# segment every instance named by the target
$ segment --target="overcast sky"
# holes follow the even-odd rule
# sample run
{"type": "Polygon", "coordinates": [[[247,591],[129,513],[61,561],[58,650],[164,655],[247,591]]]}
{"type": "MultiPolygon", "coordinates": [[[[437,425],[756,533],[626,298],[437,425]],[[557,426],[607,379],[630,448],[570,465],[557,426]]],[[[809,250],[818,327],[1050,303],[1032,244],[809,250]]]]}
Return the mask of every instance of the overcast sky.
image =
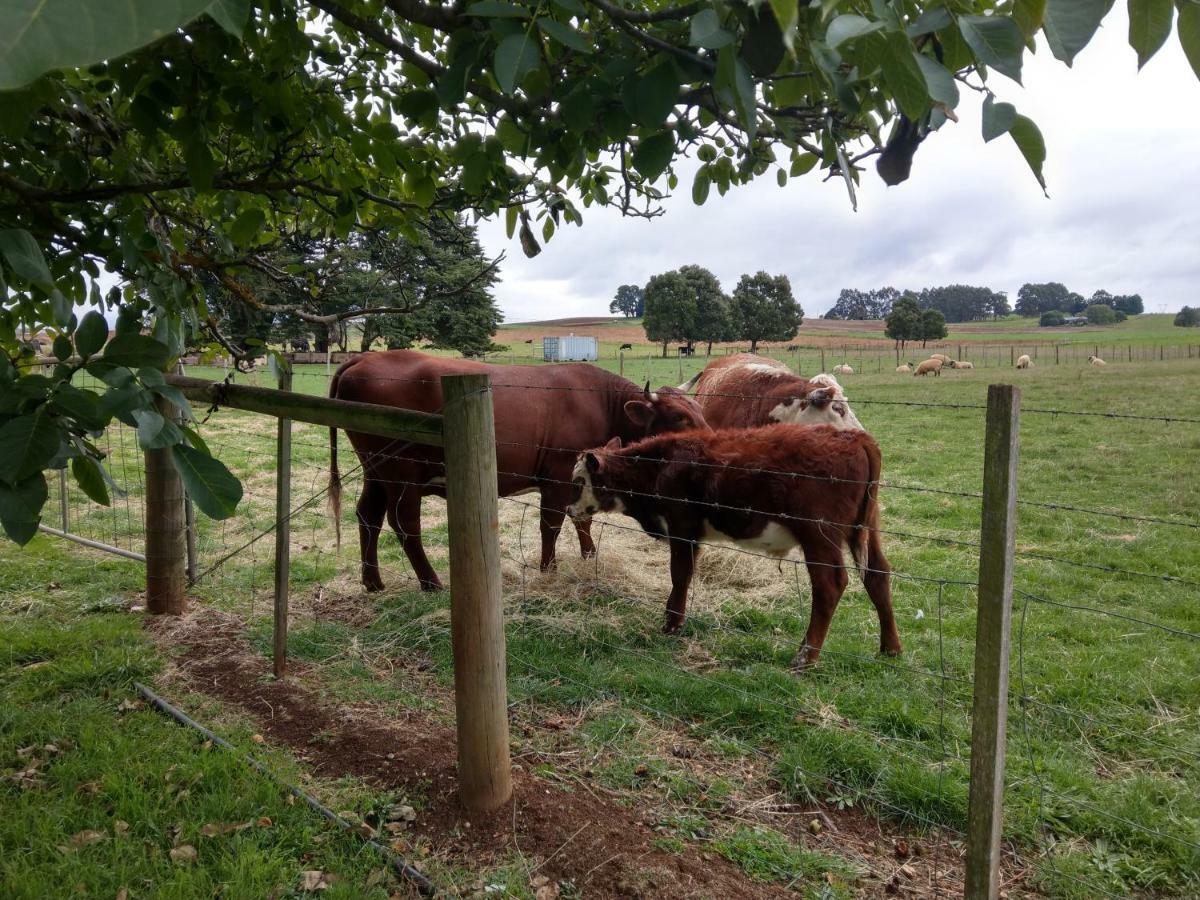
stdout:
{"type": "Polygon", "coordinates": [[[982,285],[1014,295],[1025,281],[1060,281],[1085,296],[1102,287],[1113,293],[1141,293],[1148,312],[1171,311],[1200,300],[1200,85],[1173,36],[1139,74],[1134,51],[1128,46],[1125,4],[1116,4],[1103,27],[1070,70],[1052,57],[1042,41],[1035,56],[1026,55],[1023,88],[998,73],[990,74],[992,90],[1038,124],[1047,142],[1047,200],[1008,135],[985,145],[980,136],[980,100],[964,89],[959,124],[948,123],[920,146],[909,181],[888,189],[870,167],[859,186],[859,212],[852,212],[843,183],[809,176],[778,188],[773,174],[719,197],[714,189],[703,208],[690,203],[691,164],[680,166],[680,193],[666,202],[666,215],[651,221],[627,219],[608,211],[584,210],[584,227],[560,230],[535,259],[526,259],[499,221],[481,223],[480,235],[489,253],[509,252],[495,293],[508,322],[608,313],[608,304],[620,283],[644,284],[650,276],[692,262],[708,267],[730,292],[743,272],[786,273],[807,316],[827,311],[843,287],[916,288],[954,282],[982,285]]]}

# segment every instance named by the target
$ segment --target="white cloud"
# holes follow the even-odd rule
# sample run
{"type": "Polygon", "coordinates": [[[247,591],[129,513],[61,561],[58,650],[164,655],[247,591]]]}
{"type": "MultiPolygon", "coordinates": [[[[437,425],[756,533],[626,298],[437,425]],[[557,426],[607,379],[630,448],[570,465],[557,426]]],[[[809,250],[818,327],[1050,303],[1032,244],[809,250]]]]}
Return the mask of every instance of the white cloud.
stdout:
{"type": "Polygon", "coordinates": [[[1195,211],[1200,183],[1200,85],[1173,37],[1140,74],[1128,43],[1124,5],[1116,5],[1104,27],[1068,70],[1043,47],[1025,62],[1025,89],[993,72],[991,88],[1039,124],[1049,149],[1045,171],[1051,199],[1045,198],[1008,136],[984,145],[979,133],[979,97],[964,97],[958,125],[949,123],[920,147],[910,181],[889,189],[869,170],[859,192],[859,213],[852,212],[842,184],[810,176],[778,189],[772,176],[696,207],[690,202],[690,164],[680,168],[680,193],[666,202],[666,215],[651,221],[625,219],[610,211],[587,210],[584,227],[561,230],[535,260],[526,259],[498,221],[483,223],[480,234],[489,252],[510,251],[496,295],[509,321],[605,313],[618,284],[643,283],[652,275],[691,262],[709,267],[730,291],[743,272],[785,272],[808,315],[827,310],[842,287],[919,287],[956,282],[983,284],[1011,294],[1025,281],[1057,280],[1086,295],[1097,289],[1141,293],[1152,311],[1196,302],[1200,273],[1195,211]]]}

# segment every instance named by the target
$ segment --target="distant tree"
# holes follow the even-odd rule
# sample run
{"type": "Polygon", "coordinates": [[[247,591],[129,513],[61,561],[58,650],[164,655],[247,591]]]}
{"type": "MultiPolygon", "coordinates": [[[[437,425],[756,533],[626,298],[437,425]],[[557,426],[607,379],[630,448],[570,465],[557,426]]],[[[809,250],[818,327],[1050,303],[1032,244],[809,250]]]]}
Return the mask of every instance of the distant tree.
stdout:
{"type": "Polygon", "coordinates": [[[1100,325],[1114,324],[1117,320],[1116,315],[1112,307],[1106,304],[1094,304],[1086,307],[1084,313],[1088,319],[1088,323],[1100,325]]]}
{"type": "Polygon", "coordinates": [[[946,337],[948,333],[946,325],[946,319],[940,311],[935,309],[924,309],[921,315],[921,335],[922,347],[925,347],[927,340],[940,340],[946,337]]]}
{"type": "Polygon", "coordinates": [[[1063,312],[1058,310],[1051,310],[1042,314],[1039,321],[1040,327],[1055,327],[1065,325],[1065,317],[1063,312]]]}
{"type": "Polygon", "coordinates": [[[1144,312],[1144,303],[1140,294],[1133,294],[1131,295],[1117,295],[1112,298],[1112,304],[1115,309],[1124,312],[1127,316],[1139,315],[1144,312]]]}
{"type": "Polygon", "coordinates": [[[732,332],[735,339],[751,341],[750,352],[756,352],[758,342],[764,340],[781,341],[794,339],[802,323],[804,312],[793,296],[787,275],[772,276],[760,270],[753,276],[743,275],[733,293],[731,307],[732,332]]]}
{"type": "Polygon", "coordinates": [[[900,291],[892,287],[884,287],[866,291],[848,288],[842,289],[837,302],[823,317],[827,319],[848,320],[874,320],[883,319],[890,312],[892,305],[901,295],[900,291]]]}
{"type": "Polygon", "coordinates": [[[694,333],[697,310],[695,290],[686,277],[676,271],[653,276],[644,289],[645,307],[643,325],[647,337],[650,341],[662,343],[662,356],[666,357],[668,345],[672,342],[688,341],[694,333]]]}
{"type": "Polygon", "coordinates": [[[695,294],[696,310],[692,329],[687,338],[689,348],[694,341],[707,342],[707,352],[710,356],[713,342],[733,339],[731,324],[730,301],[723,291],[719,281],[713,273],[699,265],[684,265],[678,271],[687,281],[695,294]]]}
{"type": "Polygon", "coordinates": [[[627,285],[618,286],[615,298],[610,304],[610,313],[619,313],[627,317],[635,317],[643,315],[644,311],[643,289],[636,285],[627,285]]]}
{"type": "Polygon", "coordinates": [[[1029,317],[1035,317],[1046,311],[1070,308],[1070,292],[1061,282],[1039,283],[1025,283],[1019,290],[1015,310],[1018,315],[1029,317]]]}
{"type": "Polygon", "coordinates": [[[994,291],[986,287],[954,284],[946,286],[923,289],[918,296],[918,302],[923,309],[934,309],[940,311],[948,322],[959,322],[981,320],[996,316],[998,311],[1007,314],[1008,305],[1006,295],[994,291]]]}
{"type": "Polygon", "coordinates": [[[1079,294],[1070,291],[1066,305],[1062,308],[1070,312],[1073,315],[1079,315],[1083,313],[1088,305],[1088,301],[1079,294]]]}
{"type": "Polygon", "coordinates": [[[885,320],[885,335],[896,342],[897,346],[903,349],[908,340],[922,340],[923,328],[923,313],[914,294],[907,293],[894,303],[892,308],[885,320]]]}
{"type": "Polygon", "coordinates": [[[1200,327],[1200,308],[1195,308],[1188,306],[1184,306],[1179,313],[1175,316],[1173,324],[1178,327],[1200,327]]]}

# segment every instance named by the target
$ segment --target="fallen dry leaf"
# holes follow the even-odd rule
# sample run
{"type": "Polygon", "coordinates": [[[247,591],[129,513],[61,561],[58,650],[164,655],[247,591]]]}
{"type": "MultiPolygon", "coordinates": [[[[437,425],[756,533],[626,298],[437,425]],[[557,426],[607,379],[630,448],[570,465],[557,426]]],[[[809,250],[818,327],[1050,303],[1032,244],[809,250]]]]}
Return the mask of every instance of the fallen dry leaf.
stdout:
{"type": "Polygon", "coordinates": [[[302,891],[320,891],[327,890],[333,882],[334,878],[331,874],[323,872],[319,870],[308,870],[301,873],[301,881],[299,889],[302,891]]]}
{"type": "Polygon", "coordinates": [[[130,824],[122,820],[114,820],[113,825],[114,833],[118,836],[124,836],[130,831],[130,824]]]}
{"type": "Polygon", "coordinates": [[[106,832],[95,830],[85,830],[72,835],[67,844],[58,846],[61,852],[68,853],[72,852],[86,846],[107,840],[108,836],[106,832]]]}
{"type": "Polygon", "coordinates": [[[117,709],[118,712],[122,712],[133,711],[141,709],[144,705],[141,701],[133,700],[127,698],[123,700],[118,704],[117,709]]]}
{"type": "Polygon", "coordinates": [[[256,823],[258,827],[273,827],[273,820],[269,817],[263,816],[258,819],[256,823]]]}
{"type": "Polygon", "coordinates": [[[189,844],[185,844],[172,848],[169,852],[169,856],[172,861],[178,863],[192,863],[196,861],[199,856],[195,847],[189,844]]]}
{"type": "Polygon", "coordinates": [[[254,734],[251,739],[254,743],[258,744],[262,744],[265,742],[265,738],[260,734],[254,734]]]}
{"type": "Polygon", "coordinates": [[[117,893],[115,900],[128,900],[128,889],[123,887],[117,893]]]}

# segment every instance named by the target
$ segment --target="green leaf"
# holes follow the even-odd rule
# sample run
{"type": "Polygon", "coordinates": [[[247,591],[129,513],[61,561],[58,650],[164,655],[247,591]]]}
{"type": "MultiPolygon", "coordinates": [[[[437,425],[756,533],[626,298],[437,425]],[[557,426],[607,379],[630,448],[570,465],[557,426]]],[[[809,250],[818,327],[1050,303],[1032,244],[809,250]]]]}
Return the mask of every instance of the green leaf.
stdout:
{"type": "Polygon", "coordinates": [[[469,16],[508,18],[529,18],[530,10],[526,7],[498,0],[480,0],[467,7],[466,12],[469,16]]]}
{"type": "Polygon", "coordinates": [[[214,179],[217,169],[217,161],[204,141],[200,139],[193,139],[184,146],[184,155],[186,167],[193,186],[196,190],[208,190],[212,188],[214,179]]]}
{"type": "Polygon", "coordinates": [[[520,211],[520,207],[516,205],[512,205],[506,211],[506,233],[508,238],[511,239],[515,233],[520,211]]]}
{"type": "Polygon", "coordinates": [[[99,463],[87,456],[79,456],[71,460],[71,469],[76,481],[87,496],[95,502],[104,506],[109,506],[111,502],[104,477],[99,463]]]}
{"type": "Polygon", "coordinates": [[[54,339],[52,347],[52,351],[55,358],[61,362],[70,358],[73,352],[73,346],[69,337],[64,334],[59,334],[54,339]]]}
{"type": "Polygon", "coordinates": [[[881,30],[885,27],[885,23],[878,21],[873,22],[861,16],[853,14],[844,14],[838,16],[831,21],[827,29],[825,39],[829,48],[833,49],[848,40],[881,30]]]}
{"type": "Polygon", "coordinates": [[[727,46],[734,41],[734,35],[722,28],[719,16],[713,8],[704,8],[691,18],[689,43],[694,46],[710,49],[719,49],[727,46]]]}
{"type": "Polygon", "coordinates": [[[94,392],[80,389],[70,384],[61,384],[55,390],[50,400],[54,412],[65,413],[89,431],[98,431],[106,426],[110,418],[102,407],[100,401],[100,396],[94,392]]]}
{"type": "Polygon", "coordinates": [[[945,6],[935,6],[924,11],[906,28],[905,33],[912,38],[938,31],[953,24],[953,19],[945,6]]]}
{"type": "Polygon", "coordinates": [[[593,52],[594,48],[591,42],[573,28],[568,25],[549,18],[542,17],[537,19],[537,24],[542,31],[556,41],[570,48],[582,53],[589,54],[593,52]]]}
{"type": "Polygon", "coordinates": [[[1043,30],[1053,55],[1071,67],[1075,57],[1091,40],[1109,8],[1111,0],[1047,0],[1043,23],[1043,30]]]}
{"type": "Polygon", "coordinates": [[[234,221],[228,232],[231,239],[239,245],[247,245],[254,244],[266,224],[266,216],[264,211],[256,207],[252,207],[243,211],[234,221]]]}
{"type": "Polygon", "coordinates": [[[1046,156],[1046,150],[1044,140],[1036,124],[1030,118],[1017,114],[1010,129],[1011,136],[1033,172],[1045,193],[1046,185],[1043,174],[1043,167],[1046,156]]]}
{"type": "Polygon", "coordinates": [[[792,178],[800,177],[806,174],[814,168],[820,160],[815,154],[809,153],[803,153],[795,157],[791,163],[789,174],[792,178]]]}
{"type": "Polygon", "coordinates": [[[755,137],[757,126],[756,91],[754,81],[743,59],[737,56],[732,48],[726,47],[719,52],[715,83],[717,89],[733,107],[742,128],[751,140],[755,137]]]}
{"type": "Polygon", "coordinates": [[[770,6],[783,37],[784,45],[790,52],[793,48],[798,20],[798,4],[793,0],[770,0],[770,6]]]}
{"type": "Polygon", "coordinates": [[[1139,71],[1162,46],[1170,35],[1174,12],[1174,0],[1128,0],[1128,10],[1130,22],[1129,33],[1129,43],[1138,55],[1139,71]]]}
{"type": "Polygon", "coordinates": [[[541,64],[540,48],[536,39],[532,34],[522,32],[510,35],[500,42],[495,52],[494,71],[498,82],[505,94],[513,95],[525,76],[541,64]]]}
{"type": "Polygon", "coordinates": [[[1177,26],[1178,38],[1184,52],[1196,75],[1200,79],[1200,5],[1193,3],[1185,3],[1180,6],[1177,26]]]}
{"type": "Polygon", "coordinates": [[[675,148],[674,133],[669,131],[655,134],[640,140],[633,154],[633,165],[647,181],[652,182],[660,176],[670,162],[675,148]]]}
{"type": "Polygon", "coordinates": [[[777,170],[776,177],[778,186],[782,188],[786,186],[788,179],[788,172],[782,167],[777,170]]]}
{"type": "Polygon", "coordinates": [[[25,545],[37,532],[42,509],[48,497],[48,489],[44,475],[40,471],[14,486],[9,486],[0,481],[0,524],[11,539],[19,545],[25,545]]]}
{"type": "Polygon", "coordinates": [[[7,229],[0,232],[0,253],[16,275],[28,281],[47,293],[54,289],[53,278],[47,266],[39,245],[29,232],[22,229],[7,229]]]}
{"type": "Polygon", "coordinates": [[[922,72],[928,93],[932,100],[943,105],[949,109],[954,109],[959,101],[959,92],[953,75],[942,65],[932,58],[923,54],[916,54],[916,60],[922,72]]]}
{"type": "Polygon", "coordinates": [[[959,17],[959,29],[962,36],[979,61],[1020,83],[1024,46],[1024,40],[1020,30],[1012,18],[1001,16],[981,16],[973,15],[959,17]]]}
{"type": "Polygon", "coordinates": [[[779,67],[787,51],[779,26],[774,16],[766,14],[760,7],[758,15],[749,22],[741,42],[740,55],[754,75],[764,77],[772,75],[779,67]]]}
{"type": "Polygon", "coordinates": [[[55,324],[61,327],[66,327],[70,320],[72,313],[73,303],[59,290],[55,288],[50,291],[49,297],[51,304],[52,315],[55,324]]]}
{"type": "Polygon", "coordinates": [[[91,356],[103,347],[108,337],[108,325],[103,315],[95,309],[85,314],[74,334],[76,352],[85,359],[91,356]]]}
{"type": "Polygon", "coordinates": [[[697,171],[693,181],[692,192],[692,198],[695,205],[703,205],[706,201],[709,194],[711,183],[711,178],[707,167],[702,167],[697,171]]]}
{"type": "Polygon", "coordinates": [[[180,426],[181,430],[185,436],[190,446],[194,447],[207,455],[212,455],[206,443],[197,431],[185,426],[180,426]]]}
{"type": "Polygon", "coordinates": [[[184,483],[185,488],[197,507],[212,519],[226,519],[234,513],[243,493],[242,485],[219,460],[184,444],[175,444],[171,449],[172,457],[184,483]]]}
{"type": "Polygon", "coordinates": [[[138,423],[137,427],[139,444],[143,450],[160,449],[179,443],[182,439],[182,433],[176,425],[156,410],[148,409],[134,409],[131,414],[138,423]]]}
{"type": "Polygon", "coordinates": [[[15,485],[43,469],[58,453],[61,442],[60,431],[48,415],[40,410],[31,414],[11,419],[0,426],[0,479],[10,485],[15,485]]]}
{"type": "Polygon", "coordinates": [[[675,65],[667,59],[650,70],[636,82],[634,117],[637,124],[645,128],[655,128],[661,125],[679,101],[679,80],[675,65]]]}
{"type": "Polygon", "coordinates": [[[896,32],[886,35],[881,63],[884,79],[904,114],[914,121],[920,119],[929,108],[930,100],[925,77],[913,51],[911,41],[901,33],[896,32]]]}
{"type": "Polygon", "coordinates": [[[174,32],[202,13],[213,0],[125,0],[121,2],[89,2],[87,10],[81,10],[80,0],[6,0],[0,7],[3,29],[0,33],[0,92],[22,87],[48,71],[85,66],[119,56],[174,32]]]}
{"type": "Polygon", "coordinates": [[[581,0],[553,0],[555,5],[569,12],[582,15],[587,12],[581,0]]]}
{"type": "Polygon", "coordinates": [[[1026,45],[1030,50],[1034,50],[1034,36],[1043,24],[1046,4],[1046,0],[1015,0],[1013,7],[1012,16],[1024,36],[1026,45]]]}
{"type": "Polygon", "coordinates": [[[984,141],[988,142],[1008,132],[1011,128],[1016,118],[1016,110],[1012,104],[1005,102],[995,103],[993,95],[988,94],[984,99],[982,117],[982,132],[984,141]]]}
{"type": "Polygon", "coordinates": [[[108,342],[100,358],[105,362],[115,365],[137,368],[146,366],[162,370],[170,357],[169,347],[145,334],[117,334],[108,342]]]}
{"type": "Polygon", "coordinates": [[[240,41],[249,18],[250,6],[250,0],[214,0],[205,12],[211,17],[228,33],[240,41]]]}

